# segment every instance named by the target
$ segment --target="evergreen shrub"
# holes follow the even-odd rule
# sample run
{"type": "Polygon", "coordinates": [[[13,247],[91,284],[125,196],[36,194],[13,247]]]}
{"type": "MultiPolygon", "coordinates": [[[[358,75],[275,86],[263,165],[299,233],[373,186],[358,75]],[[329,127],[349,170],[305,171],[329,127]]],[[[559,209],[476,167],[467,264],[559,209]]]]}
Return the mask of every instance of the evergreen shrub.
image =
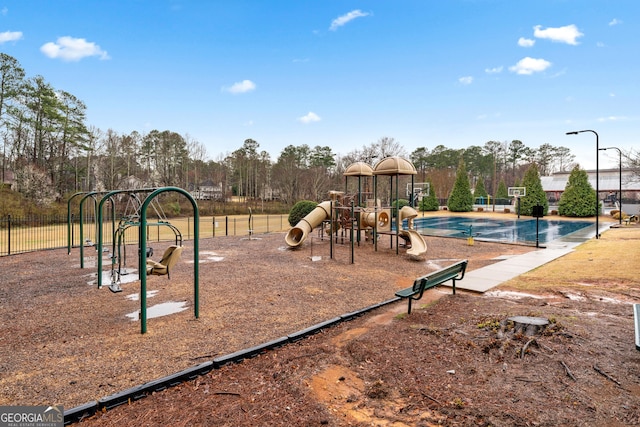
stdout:
{"type": "Polygon", "coordinates": [[[578,217],[589,217],[595,215],[594,208],[596,201],[596,196],[595,191],[589,182],[587,173],[576,165],[572,171],[566,184],[565,189],[560,198],[558,205],[558,211],[561,216],[578,217]]]}
{"type": "Polygon", "coordinates": [[[308,200],[301,200],[296,203],[292,208],[289,214],[288,219],[289,224],[293,227],[301,220],[311,212],[317,206],[316,202],[308,200]]]}
{"type": "Polygon", "coordinates": [[[473,208],[473,196],[471,192],[469,181],[464,161],[460,159],[459,165],[457,170],[455,182],[447,203],[448,209],[453,212],[470,212],[473,208]]]}
{"type": "Polygon", "coordinates": [[[403,208],[401,207],[407,206],[410,204],[408,200],[404,199],[398,199],[392,203],[392,207],[395,209],[397,209],[398,211],[403,208]]]}
{"type": "Polygon", "coordinates": [[[543,215],[547,215],[549,207],[548,201],[541,182],[539,172],[537,166],[534,164],[529,167],[525,173],[523,180],[522,186],[526,188],[526,196],[520,198],[520,214],[523,215],[529,216],[533,214],[533,207],[540,204],[543,208],[543,215]]]}
{"type": "Polygon", "coordinates": [[[423,197],[419,204],[419,211],[438,211],[440,206],[439,207],[439,202],[436,196],[432,182],[428,180],[430,189],[428,195],[423,197]]]}

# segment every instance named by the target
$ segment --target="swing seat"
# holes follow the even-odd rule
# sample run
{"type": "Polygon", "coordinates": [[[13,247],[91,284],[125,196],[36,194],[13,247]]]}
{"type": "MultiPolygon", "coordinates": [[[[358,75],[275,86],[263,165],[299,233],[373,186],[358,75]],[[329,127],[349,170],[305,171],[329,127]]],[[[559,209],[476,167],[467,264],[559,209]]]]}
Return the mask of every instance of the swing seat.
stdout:
{"type": "Polygon", "coordinates": [[[170,271],[175,265],[179,259],[183,250],[183,246],[171,245],[165,251],[160,261],[156,261],[148,259],[147,262],[147,275],[167,275],[170,280],[170,271]]]}

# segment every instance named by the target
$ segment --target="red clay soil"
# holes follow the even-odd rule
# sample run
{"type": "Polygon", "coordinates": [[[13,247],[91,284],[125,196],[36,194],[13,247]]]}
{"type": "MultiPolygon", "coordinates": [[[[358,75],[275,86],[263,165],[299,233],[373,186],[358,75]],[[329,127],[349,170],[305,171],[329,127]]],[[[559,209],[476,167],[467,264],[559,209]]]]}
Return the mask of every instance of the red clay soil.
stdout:
{"type": "MultiPolygon", "coordinates": [[[[615,298],[604,298],[596,287],[575,299],[567,292],[539,295],[493,293],[485,296],[460,292],[453,297],[447,287],[431,290],[409,316],[404,302],[394,303],[291,344],[236,364],[227,365],[195,379],[80,421],[84,425],[238,426],[242,425],[417,426],[440,425],[525,426],[577,425],[618,426],[640,424],[640,357],[633,344],[633,321],[629,302],[639,298],[637,288],[615,298]],[[516,329],[513,315],[548,318],[550,325],[530,335],[516,329]]],[[[67,409],[179,371],[205,361],[282,337],[313,325],[392,298],[396,290],[409,286],[414,278],[460,259],[470,259],[470,270],[496,262],[496,257],[526,252],[533,248],[482,242],[469,247],[464,240],[427,237],[428,253],[417,260],[383,242],[375,252],[369,243],[355,249],[355,263],[351,265],[349,246],[337,245],[334,260],[330,260],[328,243],[314,238],[299,250],[287,250],[282,233],[253,238],[221,237],[200,241],[200,319],[193,319],[193,253],[189,244],[172,276],[148,278],[149,306],[164,302],[185,302],[188,310],[148,320],[148,334],[140,335],[140,323],[127,317],[141,306],[132,296],[141,290],[138,282],[123,284],[124,292],[116,294],[89,284],[94,268],[80,269],[77,249],[70,255],[58,250],[1,258],[0,313],[3,326],[0,336],[0,405],[63,405],[67,409]],[[323,260],[311,261],[312,252],[323,260]]],[[[162,244],[153,245],[157,254],[163,250],[162,244]]]]}

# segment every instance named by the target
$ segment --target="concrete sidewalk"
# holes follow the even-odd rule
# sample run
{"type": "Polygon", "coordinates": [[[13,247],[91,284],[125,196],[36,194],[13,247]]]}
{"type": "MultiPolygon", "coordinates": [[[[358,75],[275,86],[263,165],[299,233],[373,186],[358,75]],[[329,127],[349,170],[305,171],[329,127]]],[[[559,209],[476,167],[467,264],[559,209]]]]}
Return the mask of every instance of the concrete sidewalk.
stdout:
{"type": "MultiPolygon", "coordinates": [[[[483,293],[515,277],[563,256],[573,251],[575,247],[595,237],[595,224],[543,245],[539,249],[520,255],[499,257],[500,261],[488,266],[475,270],[467,272],[462,280],[456,282],[456,288],[476,292],[483,293]]],[[[600,224],[600,233],[608,228],[611,224],[600,224]]],[[[444,286],[452,286],[449,281],[444,286]]]]}

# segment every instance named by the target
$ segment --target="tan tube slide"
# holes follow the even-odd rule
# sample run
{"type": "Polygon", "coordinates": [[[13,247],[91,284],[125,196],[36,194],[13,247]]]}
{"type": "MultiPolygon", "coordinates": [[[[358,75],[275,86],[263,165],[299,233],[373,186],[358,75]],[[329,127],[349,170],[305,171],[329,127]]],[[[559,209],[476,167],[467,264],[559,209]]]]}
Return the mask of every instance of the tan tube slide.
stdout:
{"type": "Polygon", "coordinates": [[[422,235],[418,231],[414,230],[401,230],[399,235],[408,237],[412,248],[407,249],[407,254],[414,256],[419,256],[427,252],[427,245],[422,235]]]}
{"type": "Polygon", "coordinates": [[[317,207],[295,225],[296,226],[289,230],[285,238],[286,243],[291,247],[296,247],[303,243],[309,233],[326,219],[331,218],[331,201],[325,201],[315,206],[317,207]]]}
{"type": "Polygon", "coordinates": [[[427,252],[427,245],[422,235],[413,228],[413,220],[418,214],[416,210],[409,206],[405,206],[400,209],[399,218],[400,225],[404,219],[408,219],[408,228],[399,231],[399,235],[406,237],[410,240],[411,247],[407,250],[407,254],[415,256],[419,256],[427,252]]]}

